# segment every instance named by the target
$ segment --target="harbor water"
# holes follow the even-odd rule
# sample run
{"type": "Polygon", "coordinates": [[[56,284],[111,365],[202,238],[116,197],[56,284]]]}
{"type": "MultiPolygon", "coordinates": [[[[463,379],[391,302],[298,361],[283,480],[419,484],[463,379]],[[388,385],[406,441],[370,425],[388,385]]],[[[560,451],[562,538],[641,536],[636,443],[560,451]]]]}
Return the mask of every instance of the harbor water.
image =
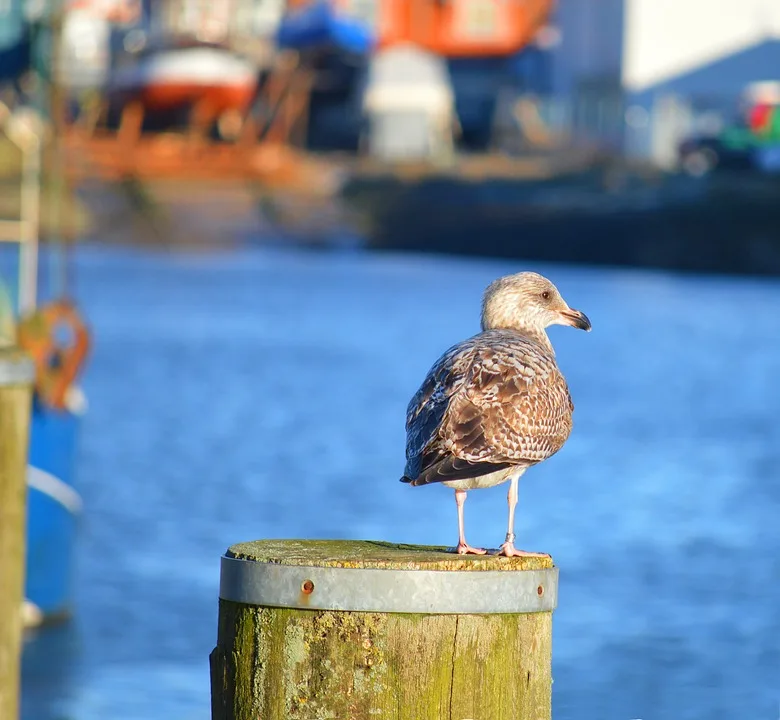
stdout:
{"type": "MultiPolygon", "coordinates": [[[[311,251],[258,248],[220,253],[174,254],[84,246],[75,253],[76,292],[94,329],[95,347],[84,382],[90,405],[83,427],[78,474],[85,509],[80,528],[75,618],[67,624],[33,633],[26,642],[23,664],[23,718],[29,720],[207,720],[210,715],[208,657],[216,638],[219,556],[233,542],[260,538],[350,538],[451,545],[458,539],[453,491],[437,486],[413,488],[398,482],[404,463],[404,412],[408,401],[439,352],[478,329],[480,293],[496,275],[529,268],[521,263],[370,253],[353,250],[311,251]]],[[[574,432],[562,452],[522,477],[517,517],[518,547],[550,552],[560,567],[560,596],[554,624],[554,715],[557,720],[776,720],[780,711],[780,281],[653,272],[532,265],[555,281],[569,304],[587,313],[594,326],[590,335],[560,326],[549,331],[576,405],[574,432]]],[[[505,536],[506,498],[504,487],[470,493],[465,510],[469,542],[497,547],[505,536]]]]}

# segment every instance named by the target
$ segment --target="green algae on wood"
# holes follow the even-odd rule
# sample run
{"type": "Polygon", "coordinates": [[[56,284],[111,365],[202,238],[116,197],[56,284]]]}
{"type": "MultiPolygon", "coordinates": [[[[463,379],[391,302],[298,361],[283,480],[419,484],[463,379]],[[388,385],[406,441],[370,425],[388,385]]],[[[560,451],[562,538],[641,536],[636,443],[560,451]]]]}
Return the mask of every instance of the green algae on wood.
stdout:
{"type": "Polygon", "coordinates": [[[232,545],[226,553],[230,557],[268,563],[301,566],[347,568],[413,570],[457,570],[488,571],[505,570],[509,571],[543,569],[554,567],[551,557],[516,557],[510,558],[494,555],[458,555],[446,547],[397,544],[375,541],[326,540],[259,540],[232,545]]]}
{"type": "MultiPolygon", "coordinates": [[[[452,720],[549,720],[551,715],[551,612],[515,614],[403,614],[260,607],[220,600],[218,642],[211,656],[212,720],[421,720],[445,718],[452,720]]],[[[280,540],[243,543],[231,547],[227,555],[260,562],[321,567],[380,568],[402,570],[494,570],[519,571],[552,567],[551,558],[505,558],[494,556],[458,556],[441,548],[372,542],[280,540]]]]}
{"type": "Polygon", "coordinates": [[[26,478],[33,370],[30,358],[16,347],[0,347],[0,718],[11,720],[19,716],[20,659],[22,643],[22,605],[24,594],[26,503],[27,491],[26,478]]]}

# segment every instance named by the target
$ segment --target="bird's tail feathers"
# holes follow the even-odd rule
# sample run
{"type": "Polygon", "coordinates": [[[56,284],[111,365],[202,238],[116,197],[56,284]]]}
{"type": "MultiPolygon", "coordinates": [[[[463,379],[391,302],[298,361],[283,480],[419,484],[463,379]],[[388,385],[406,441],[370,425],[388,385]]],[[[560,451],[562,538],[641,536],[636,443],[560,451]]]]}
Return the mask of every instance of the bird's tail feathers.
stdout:
{"type": "Polygon", "coordinates": [[[405,479],[403,481],[411,482],[413,486],[478,477],[486,475],[509,467],[513,464],[506,462],[473,462],[452,456],[448,456],[426,468],[418,477],[411,480],[405,479]]]}

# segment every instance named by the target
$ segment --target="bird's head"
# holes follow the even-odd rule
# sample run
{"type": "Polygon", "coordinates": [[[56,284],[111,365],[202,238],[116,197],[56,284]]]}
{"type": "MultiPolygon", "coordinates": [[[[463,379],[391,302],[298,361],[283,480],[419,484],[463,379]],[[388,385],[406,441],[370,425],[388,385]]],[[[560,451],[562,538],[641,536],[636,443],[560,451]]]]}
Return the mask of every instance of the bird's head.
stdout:
{"type": "Polygon", "coordinates": [[[591,329],[591,323],[585,314],[569,307],[553,283],[541,275],[529,271],[502,277],[491,283],[485,291],[482,307],[482,330],[502,328],[518,330],[546,338],[545,328],[553,324],[567,325],[588,331],[591,329]]]}

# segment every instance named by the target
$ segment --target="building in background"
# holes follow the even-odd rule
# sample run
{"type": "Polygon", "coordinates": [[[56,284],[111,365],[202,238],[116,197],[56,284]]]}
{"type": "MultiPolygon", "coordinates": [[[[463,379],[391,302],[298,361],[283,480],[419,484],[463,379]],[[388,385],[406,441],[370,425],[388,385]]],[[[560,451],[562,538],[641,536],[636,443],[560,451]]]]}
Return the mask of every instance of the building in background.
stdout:
{"type": "Polygon", "coordinates": [[[754,81],[780,79],[780,2],[776,0],[558,0],[555,17],[563,38],[555,53],[553,76],[554,95],[570,101],[572,122],[580,131],[624,148],[631,154],[650,158],[667,165],[673,161],[678,139],[695,127],[698,117],[711,121],[715,113],[726,119],[733,113],[745,86],[754,81]]]}
{"type": "Polygon", "coordinates": [[[570,124],[573,134],[593,139],[617,149],[623,146],[624,111],[622,77],[623,38],[626,0],[557,0],[553,19],[560,34],[560,41],[553,50],[552,69],[553,107],[549,112],[563,124],[570,124]]]}

